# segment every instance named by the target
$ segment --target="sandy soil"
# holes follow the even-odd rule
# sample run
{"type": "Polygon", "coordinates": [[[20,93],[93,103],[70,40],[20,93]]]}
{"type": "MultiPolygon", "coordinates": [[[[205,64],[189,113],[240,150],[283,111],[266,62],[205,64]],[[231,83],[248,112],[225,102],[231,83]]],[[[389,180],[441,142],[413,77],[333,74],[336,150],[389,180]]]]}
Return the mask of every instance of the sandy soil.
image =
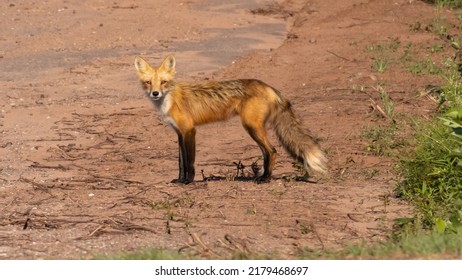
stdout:
{"type": "Polygon", "coordinates": [[[381,101],[376,86],[385,88],[396,105],[396,112],[418,115],[428,115],[434,106],[426,99],[416,98],[416,91],[435,81],[425,77],[417,77],[397,67],[380,74],[372,68],[371,53],[364,50],[368,45],[398,40],[402,46],[412,43],[421,48],[437,40],[433,33],[412,30],[409,26],[418,22],[431,22],[435,8],[420,1],[398,0],[367,0],[207,1],[82,1],[76,4],[71,1],[7,1],[0,3],[0,132],[0,259],[83,259],[146,248],[166,248],[213,258],[228,258],[240,252],[270,255],[277,258],[296,258],[300,250],[338,248],[347,244],[386,240],[395,218],[412,216],[412,208],[392,196],[397,178],[393,172],[394,158],[376,156],[367,149],[368,143],[361,135],[371,125],[387,125],[388,120],[372,108],[381,101]],[[144,97],[133,67],[133,56],[142,55],[155,65],[168,53],[176,54],[178,80],[253,78],[262,79],[280,90],[291,101],[309,129],[318,136],[329,157],[330,171],[329,176],[315,176],[312,183],[290,180],[301,174],[272,134],[271,138],[280,153],[272,182],[256,185],[251,179],[251,163],[261,164],[260,151],[236,120],[199,127],[197,137],[197,181],[187,186],[169,183],[178,173],[176,136],[144,97]],[[236,177],[239,160],[244,166],[244,177],[236,177]],[[204,181],[202,176],[216,180],[204,181]]]}

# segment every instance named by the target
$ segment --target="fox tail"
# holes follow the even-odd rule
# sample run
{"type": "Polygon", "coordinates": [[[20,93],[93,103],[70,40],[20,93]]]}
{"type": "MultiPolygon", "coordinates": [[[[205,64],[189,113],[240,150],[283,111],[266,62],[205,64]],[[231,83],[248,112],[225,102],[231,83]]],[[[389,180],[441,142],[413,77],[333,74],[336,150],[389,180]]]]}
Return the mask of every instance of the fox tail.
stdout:
{"type": "Polygon", "coordinates": [[[276,113],[272,117],[272,124],[280,143],[282,144],[285,149],[292,157],[300,162],[303,162],[305,168],[308,172],[309,168],[321,173],[327,173],[327,160],[324,154],[320,148],[316,140],[303,127],[300,119],[296,115],[293,110],[290,102],[279,97],[276,113]]]}

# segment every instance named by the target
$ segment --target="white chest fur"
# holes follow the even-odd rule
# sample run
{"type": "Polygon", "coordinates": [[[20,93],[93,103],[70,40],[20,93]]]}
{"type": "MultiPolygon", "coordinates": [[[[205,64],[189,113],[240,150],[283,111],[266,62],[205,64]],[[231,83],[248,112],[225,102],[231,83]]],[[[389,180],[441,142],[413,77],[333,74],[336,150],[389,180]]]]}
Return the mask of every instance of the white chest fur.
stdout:
{"type": "Polygon", "coordinates": [[[169,112],[171,108],[173,103],[171,94],[166,94],[165,96],[158,100],[151,100],[157,109],[161,112],[165,119],[169,124],[175,128],[177,127],[177,126],[175,122],[171,117],[169,114],[169,112]]]}

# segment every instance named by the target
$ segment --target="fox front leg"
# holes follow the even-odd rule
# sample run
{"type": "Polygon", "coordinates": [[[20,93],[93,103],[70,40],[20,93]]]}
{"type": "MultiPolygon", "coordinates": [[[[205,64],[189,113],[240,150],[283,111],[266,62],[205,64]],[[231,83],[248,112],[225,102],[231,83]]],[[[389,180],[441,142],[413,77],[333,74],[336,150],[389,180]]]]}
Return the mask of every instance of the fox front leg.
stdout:
{"type": "Polygon", "coordinates": [[[186,156],[183,158],[187,160],[186,161],[184,165],[186,169],[186,175],[187,183],[190,183],[194,181],[195,173],[195,166],[194,168],[195,160],[195,155],[196,149],[195,140],[196,130],[197,129],[193,128],[187,132],[185,136],[184,143],[185,148],[186,152],[186,156]]]}
{"type": "Polygon", "coordinates": [[[186,184],[190,183],[194,181],[195,173],[194,163],[195,161],[195,134],[197,130],[193,129],[184,134],[178,131],[177,132],[178,136],[179,156],[179,174],[178,179],[171,181],[174,183],[181,183],[186,184]]]}
{"type": "Polygon", "coordinates": [[[174,183],[184,183],[187,181],[187,177],[186,172],[187,168],[185,166],[187,160],[185,159],[186,153],[183,136],[177,130],[178,137],[178,141],[179,157],[178,162],[179,160],[179,172],[178,179],[175,179],[170,182],[174,183]]]}

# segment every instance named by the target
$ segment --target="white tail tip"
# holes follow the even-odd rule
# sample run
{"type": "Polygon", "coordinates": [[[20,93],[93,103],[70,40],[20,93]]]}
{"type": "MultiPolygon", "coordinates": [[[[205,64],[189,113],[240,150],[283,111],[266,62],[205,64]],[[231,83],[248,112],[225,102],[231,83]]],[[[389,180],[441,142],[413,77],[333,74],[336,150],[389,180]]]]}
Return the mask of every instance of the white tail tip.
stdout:
{"type": "Polygon", "coordinates": [[[308,170],[308,166],[313,170],[314,170],[321,173],[327,173],[327,159],[324,154],[320,149],[315,149],[317,150],[311,151],[306,153],[304,165],[305,165],[305,169],[308,170]]]}

